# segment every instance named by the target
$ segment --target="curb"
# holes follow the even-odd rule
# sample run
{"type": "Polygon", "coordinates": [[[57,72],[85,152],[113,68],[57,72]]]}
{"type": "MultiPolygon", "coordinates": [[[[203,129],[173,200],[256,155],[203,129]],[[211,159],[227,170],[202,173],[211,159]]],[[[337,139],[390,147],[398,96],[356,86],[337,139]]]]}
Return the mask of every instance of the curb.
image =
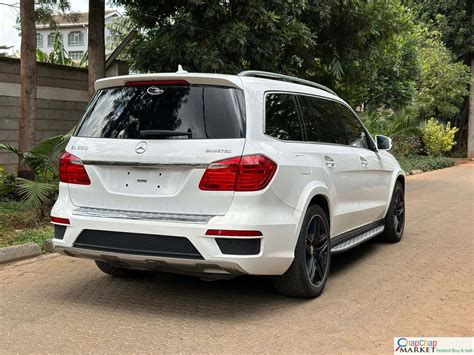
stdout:
{"type": "Polygon", "coordinates": [[[18,260],[37,256],[41,255],[41,250],[39,246],[35,243],[27,243],[25,244],[17,245],[1,248],[0,249],[0,264],[1,264],[18,260]]]}
{"type": "Polygon", "coordinates": [[[419,169],[415,169],[410,171],[409,172],[410,175],[414,175],[419,174],[424,172],[423,170],[419,169]]]}

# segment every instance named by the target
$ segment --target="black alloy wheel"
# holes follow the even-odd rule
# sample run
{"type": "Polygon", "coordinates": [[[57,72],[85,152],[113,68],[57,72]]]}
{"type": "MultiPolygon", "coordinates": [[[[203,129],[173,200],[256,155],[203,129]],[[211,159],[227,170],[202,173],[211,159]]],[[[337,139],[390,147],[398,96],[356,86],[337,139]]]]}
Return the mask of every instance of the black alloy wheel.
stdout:
{"type": "Polygon", "coordinates": [[[308,224],[305,241],[306,249],[306,268],[309,279],[314,286],[319,286],[323,281],[327,272],[329,248],[329,234],[326,226],[321,216],[319,215],[313,215],[308,224]]]}

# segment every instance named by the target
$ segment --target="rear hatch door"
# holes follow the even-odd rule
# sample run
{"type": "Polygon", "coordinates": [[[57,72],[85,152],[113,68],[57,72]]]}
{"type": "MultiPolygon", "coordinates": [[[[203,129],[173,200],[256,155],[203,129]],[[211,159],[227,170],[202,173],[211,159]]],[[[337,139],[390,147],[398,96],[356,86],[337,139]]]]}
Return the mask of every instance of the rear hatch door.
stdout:
{"type": "Polygon", "coordinates": [[[245,145],[245,117],[243,91],[235,87],[191,83],[181,80],[134,81],[128,85],[101,89],[93,99],[66,150],[82,160],[91,181],[90,185],[69,184],[69,192],[73,204],[80,207],[126,211],[161,213],[222,215],[226,213],[233,199],[234,191],[203,191],[199,189],[199,182],[208,164],[214,161],[241,155],[245,145]]]}

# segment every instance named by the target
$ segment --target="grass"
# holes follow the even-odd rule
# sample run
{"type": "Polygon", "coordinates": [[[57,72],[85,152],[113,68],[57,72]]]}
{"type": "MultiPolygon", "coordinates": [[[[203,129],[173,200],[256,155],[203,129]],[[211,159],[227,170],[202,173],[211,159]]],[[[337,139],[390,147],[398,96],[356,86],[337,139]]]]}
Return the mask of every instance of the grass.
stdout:
{"type": "Polygon", "coordinates": [[[398,160],[403,170],[407,172],[418,169],[425,171],[430,171],[450,167],[455,165],[455,159],[444,157],[436,157],[417,155],[414,155],[406,157],[397,157],[398,160]]]}
{"type": "Polygon", "coordinates": [[[0,202],[0,247],[2,247],[33,242],[37,243],[42,249],[45,241],[53,237],[53,228],[48,221],[40,219],[36,210],[23,203],[14,201],[10,201],[6,202],[0,202]]]}

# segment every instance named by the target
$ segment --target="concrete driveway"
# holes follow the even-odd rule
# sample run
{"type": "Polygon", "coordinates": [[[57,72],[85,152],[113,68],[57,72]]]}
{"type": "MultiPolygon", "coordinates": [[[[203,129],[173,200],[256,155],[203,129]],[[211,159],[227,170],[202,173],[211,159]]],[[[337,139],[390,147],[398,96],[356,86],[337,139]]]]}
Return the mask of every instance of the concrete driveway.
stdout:
{"type": "Polygon", "coordinates": [[[163,275],[141,280],[120,280],[104,275],[89,261],[53,255],[0,267],[0,353],[56,352],[61,353],[197,352],[230,353],[258,352],[329,353],[339,352],[390,353],[394,336],[472,336],[474,332],[473,318],[474,262],[474,163],[408,177],[407,230],[401,243],[393,245],[372,241],[349,252],[335,256],[329,281],[324,295],[314,300],[288,299],[275,294],[269,282],[262,278],[243,277],[235,280],[209,283],[190,277],[163,275]]]}

